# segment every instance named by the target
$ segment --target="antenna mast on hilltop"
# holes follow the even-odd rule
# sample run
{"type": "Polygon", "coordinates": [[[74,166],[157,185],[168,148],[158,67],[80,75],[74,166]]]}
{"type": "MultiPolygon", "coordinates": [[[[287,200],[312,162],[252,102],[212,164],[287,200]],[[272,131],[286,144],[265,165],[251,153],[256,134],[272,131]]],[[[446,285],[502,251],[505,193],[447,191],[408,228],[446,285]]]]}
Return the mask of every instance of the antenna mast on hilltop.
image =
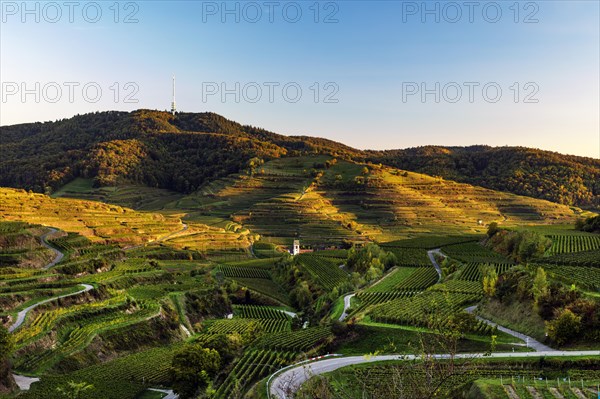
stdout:
{"type": "Polygon", "coordinates": [[[176,112],[175,91],[175,76],[173,76],[172,87],[172,95],[171,112],[174,116],[176,112]]]}

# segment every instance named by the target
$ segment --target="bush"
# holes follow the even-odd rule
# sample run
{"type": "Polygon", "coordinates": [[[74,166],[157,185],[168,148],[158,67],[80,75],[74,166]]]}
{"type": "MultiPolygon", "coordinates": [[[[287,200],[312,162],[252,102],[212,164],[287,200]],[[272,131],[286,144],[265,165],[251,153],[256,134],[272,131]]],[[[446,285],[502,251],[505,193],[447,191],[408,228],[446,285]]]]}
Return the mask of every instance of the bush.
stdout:
{"type": "Polygon", "coordinates": [[[577,316],[569,309],[564,309],[555,320],[546,323],[547,332],[549,337],[560,346],[568,343],[577,336],[581,328],[581,317],[577,316]]]}
{"type": "Polygon", "coordinates": [[[171,367],[171,373],[174,391],[182,398],[192,398],[200,389],[208,387],[212,378],[220,368],[221,364],[221,358],[217,350],[205,348],[197,344],[193,344],[187,346],[174,356],[171,367]]]}

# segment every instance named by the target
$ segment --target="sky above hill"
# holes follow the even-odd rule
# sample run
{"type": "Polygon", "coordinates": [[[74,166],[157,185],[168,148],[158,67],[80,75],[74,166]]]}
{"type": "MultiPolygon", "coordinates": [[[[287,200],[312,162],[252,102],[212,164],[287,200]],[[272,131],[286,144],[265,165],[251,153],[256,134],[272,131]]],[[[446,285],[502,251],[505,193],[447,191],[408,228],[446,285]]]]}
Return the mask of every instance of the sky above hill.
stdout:
{"type": "Polygon", "coordinates": [[[500,1],[496,2],[402,1],[266,1],[251,2],[154,1],[126,2],[1,2],[0,69],[2,88],[1,125],[66,118],[79,113],[107,110],[170,109],[172,75],[176,75],[176,109],[188,112],[212,111],[234,120],[284,134],[327,137],[358,148],[389,149],[425,145],[519,145],[600,158],[600,9],[598,1],[500,1]]]}

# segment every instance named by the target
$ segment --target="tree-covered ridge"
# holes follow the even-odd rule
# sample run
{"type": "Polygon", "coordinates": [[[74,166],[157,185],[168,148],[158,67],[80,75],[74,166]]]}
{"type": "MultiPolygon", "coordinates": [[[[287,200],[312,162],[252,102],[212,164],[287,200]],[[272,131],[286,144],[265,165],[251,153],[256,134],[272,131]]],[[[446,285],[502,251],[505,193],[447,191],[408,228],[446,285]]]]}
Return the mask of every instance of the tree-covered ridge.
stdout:
{"type": "Polygon", "coordinates": [[[95,178],[98,185],[115,184],[125,181],[184,192],[192,192],[208,181],[248,169],[253,158],[267,160],[280,157],[313,154],[328,154],[340,159],[374,162],[485,187],[576,206],[600,208],[600,160],[519,147],[423,147],[401,150],[361,151],[327,139],[304,136],[284,136],[256,127],[240,124],[213,113],[171,113],[151,110],[139,110],[130,113],[113,111],[92,113],[52,122],[13,125],[0,127],[0,186],[31,189],[37,192],[52,192],[77,177],[95,178]]]}
{"type": "Polygon", "coordinates": [[[166,112],[139,110],[131,113],[119,112],[105,112],[88,114],[54,122],[25,124],[2,127],[1,151],[3,155],[0,165],[0,186],[18,187],[41,192],[53,191],[76,177],[93,177],[99,185],[116,184],[124,180],[184,192],[193,191],[208,180],[238,172],[248,167],[248,163],[252,158],[273,159],[287,154],[320,153],[332,153],[343,156],[353,151],[348,147],[325,140],[302,137],[287,137],[249,126],[244,126],[212,113],[181,113],[174,116],[166,112]]]}
{"type": "Polygon", "coordinates": [[[489,188],[544,199],[563,204],[600,208],[600,160],[568,155],[522,147],[496,147],[482,146],[460,147],[444,147],[428,146],[401,150],[395,150],[371,152],[369,158],[375,161],[405,169],[442,177],[489,188]]]}

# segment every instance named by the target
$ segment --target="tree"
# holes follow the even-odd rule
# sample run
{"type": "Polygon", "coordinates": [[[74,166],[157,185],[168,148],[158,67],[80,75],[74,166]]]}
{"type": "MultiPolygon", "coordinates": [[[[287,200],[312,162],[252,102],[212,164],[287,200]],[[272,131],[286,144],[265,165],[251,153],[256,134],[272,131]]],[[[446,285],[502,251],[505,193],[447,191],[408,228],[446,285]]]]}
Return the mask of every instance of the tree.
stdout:
{"type": "Polygon", "coordinates": [[[497,222],[491,222],[488,228],[487,234],[490,238],[493,236],[500,230],[497,222]]]}
{"type": "Polygon", "coordinates": [[[9,357],[14,348],[14,342],[10,333],[2,326],[0,326],[0,392],[9,392],[16,388],[16,385],[13,379],[11,371],[11,365],[9,361],[9,357]]]}
{"type": "Polygon", "coordinates": [[[6,328],[0,325],[0,361],[1,361],[8,357],[12,351],[14,347],[14,342],[12,337],[6,328]]]}
{"type": "MultiPolygon", "coordinates": [[[[380,272],[388,269],[397,263],[397,258],[393,253],[385,251],[377,245],[373,243],[370,243],[360,249],[352,248],[349,252],[346,263],[347,267],[351,270],[358,273],[363,274],[367,273],[371,267],[377,268],[380,272]]],[[[374,275],[373,271],[371,271],[370,275],[374,275]]]]}
{"type": "Polygon", "coordinates": [[[486,295],[490,297],[494,297],[496,293],[496,287],[498,280],[498,275],[494,265],[485,265],[482,270],[483,278],[483,290],[486,295]]]}
{"type": "Polygon", "coordinates": [[[307,281],[301,281],[290,293],[290,298],[295,308],[303,309],[307,307],[311,304],[312,300],[312,294],[308,285],[307,281]]]}
{"type": "Polygon", "coordinates": [[[58,387],[57,390],[63,397],[70,399],[83,399],[89,396],[84,392],[94,389],[94,385],[83,382],[77,383],[73,381],[69,381],[65,387],[58,387]]]}
{"type": "Polygon", "coordinates": [[[533,283],[532,292],[535,306],[538,306],[541,299],[548,295],[548,283],[546,273],[542,267],[538,267],[536,274],[534,278],[533,283]]]}
{"type": "Polygon", "coordinates": [[[577,336],[581,328],[581,318],[568,309],[563,309],[555,320],[546,322],[546,328],[548,336],[557,344],[561,346],[567,343],[577,336]]]}
{"type": "Polygon", "coordinates": [[[251,343],[265,334],[264,327],[258,321],[254,320],[247,324],[246,328],[242,334],[242,343],[246,344],[246,345],[251,343]]]}
{"type": "Polygon", "coordinates": [[[209,349],[197,344],[193,344],[187,346],[174,356],[170,370],[173,382],[173,389],[182,398],[190,398],[197,394],[200,389],[205,389],[210,387],[212,378],[220,368],[221,364],[221,355],[214,349],[209,349]]]}

